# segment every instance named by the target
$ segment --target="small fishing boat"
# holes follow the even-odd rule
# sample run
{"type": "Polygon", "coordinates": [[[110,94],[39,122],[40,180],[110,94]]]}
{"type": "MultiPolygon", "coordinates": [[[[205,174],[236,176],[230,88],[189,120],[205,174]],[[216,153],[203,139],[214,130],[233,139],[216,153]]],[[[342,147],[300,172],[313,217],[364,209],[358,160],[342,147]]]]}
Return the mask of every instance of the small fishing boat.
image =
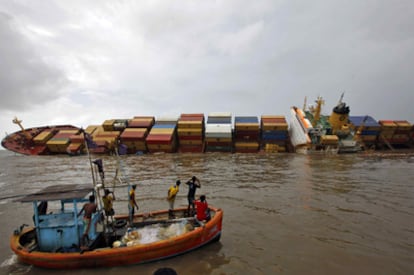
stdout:
{"type": "Polygon", "coordinates": [[[220,239],[222,226],[223,210],[211,206],[211,219],[206,222],[200,222],[195,218],[186,216],[186,208],[174,209],[173,218],[167,209],[143,214],[134,214],[133,225],[129,226],[129,215],[116,215],[113,220],[107,223],[102,209],[92,215],[91,226],[88,236],[89,240],[86,244],[82,243],[83,225],[82,217],[78,217],[81,205],[78,205],[88,201],[88,195],[96,192],[99,187],[92,187],[88,185],[68,184],[69,185],[50,186],[33,194],[27,195],[17,200],[24,203],[32,203],[34,212],[33,218],[34,226],[28,226],[24,224],[13,233],[10,239],[10,245],[20,262],[40,267],[54,269],[71,269],[93,267],[105,267],[144,263],[167,258],[185,253],[220,239]],[[57,210],[42,212],[38,209],[41,202],[56,206],[57,210]]]}

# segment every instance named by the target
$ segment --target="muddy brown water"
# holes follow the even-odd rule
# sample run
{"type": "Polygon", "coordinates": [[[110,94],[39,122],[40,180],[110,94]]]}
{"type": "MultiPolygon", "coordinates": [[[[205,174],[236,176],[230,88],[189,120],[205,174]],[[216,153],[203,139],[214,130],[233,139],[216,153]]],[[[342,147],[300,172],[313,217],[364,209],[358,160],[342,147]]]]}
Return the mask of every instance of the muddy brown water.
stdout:
{"type": "MultiPolygon", "coordinates": [[[[75,274],[152,274],[158,267],[172,267],[180,274],[414,274],[414,156],[354,155],[247,154],[207,153],[203,154],[162,154],[121,157],[124,181],[137,184],[137,199],[142,213],[169,207],[165,199],[169,186],[178,179],[185,181],[195,174],[201,179],[202,188],[197,191],[197,195],[206,194],[209,204],[223,209],[224,215],[222,236],[220,241],[180,256],[165,260],[139,265],[78,270],[75,274]]],[[[32,157],[16,155],[7,151],[0,151],[0,216],[2,223],[0,230],[0,274],[56,274],[55,270],[46,270],[18,263],[9,246],[9,235],[23,223],[32,223],[32,205],[13,202],[14,198],[53,184],[92,183],[88,157],[49,156],[43,157],[32,157]]],[[[115,209],[117,213],[127,212],[127,192],[125,187],[116,187],[115,209]]],[[[93,156],[103,158],[107,186],[112,183],[117,160],[113,157],[93,156]]],[[[185,206],[187,189],[185,185],[181,185],[175,206],[185,206]]],[[[73,274],[73,271],[62,271],[58,274],[73,274]]]]}

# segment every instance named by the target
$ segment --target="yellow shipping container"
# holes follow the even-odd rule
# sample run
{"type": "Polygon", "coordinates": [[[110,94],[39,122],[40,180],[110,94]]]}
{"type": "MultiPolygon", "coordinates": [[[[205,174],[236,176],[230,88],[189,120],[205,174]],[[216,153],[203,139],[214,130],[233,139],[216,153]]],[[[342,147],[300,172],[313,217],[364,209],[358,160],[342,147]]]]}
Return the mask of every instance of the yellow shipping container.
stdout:
{"type": "Polygon", "coordinates": [[[257,142],[236,142],[235,144],[235,148],[238,149],[257,149],[258,151],[259,147],[259,143],[257,142]]]}
{"type": "Polygon", "coordinates": [[[386,121],[380,120],[379,123],[381,125],[381,129],[382,131],[387,130],[395,130],[397,128],[397,124],[396,124],[392,121],[386,121]]]}
{"type": "Polygon", "coordinates": [[[33,139],[34,143],[37,145],[45,144],[48,140],[52,138],[53,136],[52,132],[49,130],[44,130],[35,137],[33,139]]]}
{"type": "Polygon", "coordinates": [[[282,145],[274,144],[273,144],[267,143],[269,144],[265,144],[264,149],[265,152],[269,153],[286,152],[286,147],[282,145]]]}
{"type": "Polygon", "coordinates": [[[259,124],[260,123],[235,123],[235,130],[244,131],[244,130],[251,131],[255,131],[260,129],[259,124]]]}
{"type": "Polygon", "coordinates": [[[198,128],[202,129],[203,125],[203,121],[193,121],[183,120],[179,120],[177,126],[178,124],[178,128],[198,128]]]}
{"type": "Polygon", "coordinates": [[[46,144],[50,152],[55,153],[65,153],[66,151],[66,149],[69,144],[69,138],[63,138],[61,139],[53,139],[49,140],[46,144]]]}
{"type": "Polygon", "coordinates": [[[276,144],[265,144],[265,147],[264,148],[265,152],[271,153],[275,153],[279,151],[278,150],[279,146],[276,144]]]}
{"type": "Polygon", "coordinates": [[[174,133],[175,129],[176,128],[152,128],[150,132],[150,134],[167,134],[172,135],[174,133]]]}
{"type": "Polygon", "coordinates": [[[75,129],[71,130],[61,130],[57,133],[62,134],[74,135],[79,133],[79,130],[75,129]]]}
{"type": "Polygon", "coordinates": [[[322,135],[321,138],[321,144],[326,145],[337,145],[339,141],[339,140],[338,136],[334,135],[322,135]]]}
{"type": "Polygon", "coordinates": [[[115,119],[111,119],[109,120],[105,120],[102,125],[105,132],[106,131],[113,131],[113,126],[115,122],[115,119]]]}
{"type": "Polygon", "coordinates": [[[285,116],[281,115],[263,115],[262,114],[261,119],[276,119],[285,120],[285,116]]]}
{"type": "Polygon", "coordinates": [[[161,150],[172,151],[170,150],[174,149],[174,144],[148,144],[147,146],[149,150],[161,150]]]}
{"type": "Polygon", "coordinates": [[[125,133],[131,132],[138,133],[136,132],[143,133],[144,133],[148,131],[148,129],[146,128],[127,128],[122,132],[125,133]]]}
{"type": "Polygon", "coordinates": [[[93,135],[98,128],[100,126],[96,125],[92,125],[88,126],[85,130],[85,132],[91,135],[93,135]]]}
{"type": "Polygon", "coordinates": [[[398,130],[407,131],[411,131],[412,127],[412,123],[411,125],[408,121],[395,121],[393,122],[397,125],[398,129],[398,130]]]}

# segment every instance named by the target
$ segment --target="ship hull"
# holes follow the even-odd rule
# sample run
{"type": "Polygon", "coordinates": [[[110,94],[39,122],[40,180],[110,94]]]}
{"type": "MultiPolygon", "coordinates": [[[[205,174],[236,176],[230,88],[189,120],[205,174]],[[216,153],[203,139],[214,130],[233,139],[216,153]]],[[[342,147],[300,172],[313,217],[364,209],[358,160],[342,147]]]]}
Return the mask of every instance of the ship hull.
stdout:
{"type": "Polygon", "coordinates": [[[47,126],[28,128],[24,130],[13,133],[6,136],[2,141],[2,146],[6,149],[16,153],[27,155],[48,155],[53,154],[47,146],[46,141],[42,141],[36,142],[35,138],[42,133],[46,132],[50,132],[52,136],[62,130],[79,130],[79,128],[71,125],[57,125],[53,126],[47,126]]]}

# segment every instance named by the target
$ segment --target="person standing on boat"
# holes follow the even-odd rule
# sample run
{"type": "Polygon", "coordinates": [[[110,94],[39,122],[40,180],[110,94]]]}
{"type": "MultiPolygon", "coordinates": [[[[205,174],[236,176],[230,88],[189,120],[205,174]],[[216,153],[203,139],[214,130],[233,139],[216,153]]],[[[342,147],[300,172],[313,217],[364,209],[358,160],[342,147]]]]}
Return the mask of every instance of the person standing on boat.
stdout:
{"type": "Polygon", "coordinates": [[[83,212],[84,214],[83,219],[84,227],[84,231],[82,239],[82,240],[85,244],[85,238],[88,242],[89,241],[89,237],[88,235],[89,233],[92,216],[92,214],[96,212],[97,206],[95,202],[95,197],[96,196],[93,195],[89,196],[89,202],[84,204],[84,205],[78,215],[79,217],[83,212]]]}
{"type": "Polygon", "coordinates": [[[187,212],[188,216],[189,216],[193,215],[195,211],[195,207],[194,203],[196,190],[197,188],[201,188],[201,184],[199,179],[197,177],[193,176],[190,180],[185,183],[188,185],[189,189],[187,199],[188,197],[188,207],[187,212]],[[190,208],[192,207],[192,212],[190,212],[190,208]]]}
{"type": "Polygon", "coordinates": [[[115,196],[113,192],[108,189],[105,189],[104,191],[104,195],[102,198],[103,203],[104,205],[104,209],[107,220],[107,223],[109,220],[109,218],[110,216],[113,222],[113,216],[115,212],[114,213],[113,204],[114,199],[115,201],[115,196]]]}
{"type": "Polygon", "coordinates": [[[175,200],[176,196],[179,191],[179,185],[181,184],[180,180],[177,180],[174,186],[172,184],[168,190],[167,199],[169,203],[169,216],[170,218],[174,218],[174,214],[173,213],[175,200]]]}
{"type": "Polygon", "coordinates": [[[139,209],[139,207],[136,201],[135,195],[136,185],[135,183],[130,190],[129,193],[129,202],[128,206],[129,210],[129,218],[130,226],[134,225],[133,224],[133,219],[135,212],[135,206],[138,211],[139,209]]]}
{"type": "MultiPolygon", "coordinates": [[[[45,201],[41,201],[37,207],[38,215],[38,216],[45,215],[46,215],[47,212],[48,202],[44,200],[45,201]]],[[[35,215],[33,215],[33,220],[35,223],[35,215]]],[[[39,219],[39,223],[44,220],[39,219]]]]}

